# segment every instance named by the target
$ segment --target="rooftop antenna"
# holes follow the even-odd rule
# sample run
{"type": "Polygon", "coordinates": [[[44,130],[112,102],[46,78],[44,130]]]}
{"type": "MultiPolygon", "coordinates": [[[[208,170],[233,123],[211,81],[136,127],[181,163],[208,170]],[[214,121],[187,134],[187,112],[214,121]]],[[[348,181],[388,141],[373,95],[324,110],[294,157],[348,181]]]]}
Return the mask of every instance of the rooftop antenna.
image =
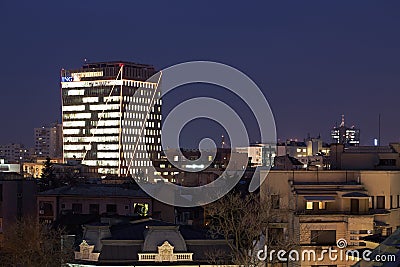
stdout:
{"type": "Polygon", "coordinates": [[[340,126],[340,127],[344,127],[345,125],[345,121],[344,114],[342,114],[342,120],[340,126]]]}

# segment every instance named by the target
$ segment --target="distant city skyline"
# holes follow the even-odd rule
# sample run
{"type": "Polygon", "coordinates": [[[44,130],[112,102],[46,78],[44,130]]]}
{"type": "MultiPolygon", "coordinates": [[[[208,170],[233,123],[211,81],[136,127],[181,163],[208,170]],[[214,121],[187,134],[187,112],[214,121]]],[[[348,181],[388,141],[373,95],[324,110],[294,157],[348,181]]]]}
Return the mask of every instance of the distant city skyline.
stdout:
{"type": "MultiPolygon", "coordinates": [[[[0,23],[7,26],[0,29],[3,38],[0,71],[2,94],[0,101],[0,113],[2,117],[0,143],[15,142],[33,146],[33,128],[61,120],[60,69],[81,65],[86,58],[90,62],[120,60],[151,64],[160,69],[182,62],[194,60],[207,60],[225,63],[242,71],[255,81],[263,91],[275,115],[278,139],[285,140],[291,138],[304,139],[309,132],[313,136],[321,135],[325,141],[330,141],[330,129],[340,122],[340,116],[345,113],[349,126],[354,125],[360,129],[361,145],[371,145],[378,134],[378,115],[381,114],[381,145],[400,141],[400,125],[398,121],[399,78],[400,44],[400,16],[400,2],[390,1],[381,2],[363,1],[334,3],[289,1],[284,3],[260,3],[249,5],[236,5],[230,2],[189,2],[177,3],[161,2],[143,3],[131,2],[121,5],[112,5],[106,0],[69,3],[65,10],[54,2],[0,2],[0,23]]],[[[191,124],[192,129],[187,129],[186,146],[194,146],[196,140],[205,134],[204,129],[205,121],[191,124]]],[[[178,104],[181,99],[189,97],[193,92],[179,92],[166,97],[166,108],[178,104]]],[[[217,128],[212,134],[218,142],[222,131],[217,128]]],[[[228,97],[232,105],[241,106],[234,98],[228,97]]],[[[217,92],[216,97],[225,99],[225,92],[217,92]]]]}

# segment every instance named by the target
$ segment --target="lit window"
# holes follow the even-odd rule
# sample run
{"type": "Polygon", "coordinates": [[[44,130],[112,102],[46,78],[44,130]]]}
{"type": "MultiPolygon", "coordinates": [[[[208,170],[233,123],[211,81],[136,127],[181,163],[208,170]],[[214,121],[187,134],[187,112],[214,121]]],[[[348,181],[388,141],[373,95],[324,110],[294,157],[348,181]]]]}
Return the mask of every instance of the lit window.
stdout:
{"type": "Polygon", "coordinates": [[[322,210],[326,209],[326,202],[319,202],[319,209],[322,210]]]}
{"type": "Polygon", "coordinates": [[[311,202],[307,201],[306,204],[306,209],[308,210],[312,210],[313,208],[313,202],[311,202]]]}

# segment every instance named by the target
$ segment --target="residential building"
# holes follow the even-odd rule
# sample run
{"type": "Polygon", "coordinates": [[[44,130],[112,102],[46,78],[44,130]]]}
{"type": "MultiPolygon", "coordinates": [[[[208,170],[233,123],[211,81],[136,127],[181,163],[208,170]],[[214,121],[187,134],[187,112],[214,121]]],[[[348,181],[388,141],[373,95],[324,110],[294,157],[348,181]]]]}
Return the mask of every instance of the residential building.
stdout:
{"type": "Polygon", "coordinates": [[[253,166],[255,167],[260,166],[269,166],[269,167],[273,166],[274,158],[276,156],[277,152],[277,148],[275,144],[253,144],[248,147],[238,147],[234,149],[237,153],[247,153],[247,154],[249,158],[249,163],[253,166]]]}
{"type": "Polygon", "coordinates": [[[304,169],[308,166],[304,164],[297,159],[288,155],[283,155],[285,156],[278,156],[274,158],[274,164],[273,169],[276,170],[295,170],[304,169]]]}
{"type": "Polygon", "coordinates": [[[279,157],[288,155],[290,157],[295,158],[301,162],[305,167],[305,168],[309,167],[321,169],[325,169],[329,168],[328,164],[327,159],[330,153],[330,147],[322,141],[321,137],[313,138],[309,136],[303,141],[289,140],[283,143],[278,143],[277,148],[277,156],[279,157]]]}
{"type": "Polygon", "coordinates": [[[400,170],[400,143],[392,143],[387,146],[367,146],[349,147],[339,144],[332,144],[331,148],[330,163],[330,169],[353,170],[400,170]]]}
{"type": "Polygon", "coordinates": [[[62,154],[63,150],[62,148],[63,144],[62,139],[62,124],[55,123],[49,126],[43,126],[39,128],[34,128],[35,155],[38,157],[44,158],[48,157],[52,159],[58,158],[62,158],[62,154]]]}
{"type": "MultiPolygon", "coordinates": [[[[22,164],[22,173],[24,176],[25,177],[37,178],[41,178],[43,169],[44,167],[44,163],[45,163],[47,159],[45,158],[35,158],[37,159],[33,162],[26,162],[22,164]]],[[[62,163],[63,162],[62,159],[50,159],[50,162],[53,164],[58,163],[62,163]]]]}
{"type": "Polygon", "coordinates": [[[332,143],[341,144],[348,146],[358,146],[360,143],[360,129],[355,128],[355,126],[347,127],[345,123],[344,115],[342,115],[342,119],[341,123],[338,127],[334,127],[331,131],[332,143]]]}
{"type": "Polygon", "coordinates": [[[10,144],[6,144],[0,145],[0,159],[4,159],[6,164],[7,163],[21,163],[25,162],[30,161],[31,157],[31,151],[22,144],[16,143],[8,143],[10,144]]]}
{"type": "Polygon", "coordinates": [[[155,174],[162,178],[162,180],[185,186],[197,186],[204,185],[213,181],[221,175],[230,163],[231,168],[241,170],[245,169],[248,162],[247,154],[235,152],[228,148],[218,148],[215,150],[201,151],[197,149],[186,149],[182,150],[172,149],[164,150],[160,159],[153,162],[156,172],[155,174]],[[185,169],[194,170],[194,172],[184,171],[185,169]],[[200,155],[205,160],[199,161],[200,155]],[[196,161],[196,165],[188,161],[196,161]],[[173,159],[170,162],[167,158],[173,159]]]}
{"type": "Polygon", "coordinates": [[[134,216],[149,216],[167,221],[174,222],[174,208],[151,198],[143,191],[135,185],[89,184],[81,184],[74,186],[67,186],[38,193],[37,199],[38,215],[39,221],[50,223],[56,221],[63,212],[70,211],[75,214],[115,215],[134,216]]]}
{"type": "Polygon", "coordinates": [[[0,172],[11,172],[20,173],[21,169],[21,168],[20,164],[15,164],[5,163],[5,161],[4,159],[0,159],[0,172]]]}
{"type": "MultiPolygon", "coordinates": [[[[269,172],[266,182],[262,184],[260,191],[262,200],[268,195],[275,196],[278,215],[275,219],[275,227],[281,230],[291,239],[300,244],[300,251],[311,249],[317,251],[331,247],[336,247],[336,242],[340,239],[346,240],[348,249],[354,250],[367,248],[367,243],[362,239],[373,234],[388,236],[400,226],[400,171],[275,171],[269,172]]],[[[320,265],[332,265],[327,257],[326,261],[315,262],[309,261],[301,262],[301,266],[320,265]]],[[[338,266],[352,266],[355,262],[343,260],[334,263],[338,266]]]]}
{"type": "Polygon", "coordinates": [[[211,239],[205,230],[196,230],[189,226],[178,226],[173,224],[151,219],[134,221],[116,224],[104,223],[88,224],[84,226],[84,230],[83,237],[78,248],[75,252],[75,261],[68,264],[68,266],[80,267],[109,265],[118,266],[213,266],[234,266],[221,264],[220,262],[227,261],[231,251],[228,245],[224,239],[211,239]]]}
{"type": "Polygon", "coordinates": [[[151,175],[146,167],[150,167],[150,160],[159,159],[161,148],[160,132],[161,126],[161,100],[157,82],[145,81],[156,73],[153,66],[120,61],[115,62],[86,63],[81,69],[61,70],[62,109],[63,121],[63,151],[64,160],[72,160],[79,159],[85,165],[98,167],[98,172],[104,175],[109,174],[115,174],[121,176],[127,176],[142,172],[147,176],[151,175]],[[125,145],[129,141],[131,145],[125,145]]]}

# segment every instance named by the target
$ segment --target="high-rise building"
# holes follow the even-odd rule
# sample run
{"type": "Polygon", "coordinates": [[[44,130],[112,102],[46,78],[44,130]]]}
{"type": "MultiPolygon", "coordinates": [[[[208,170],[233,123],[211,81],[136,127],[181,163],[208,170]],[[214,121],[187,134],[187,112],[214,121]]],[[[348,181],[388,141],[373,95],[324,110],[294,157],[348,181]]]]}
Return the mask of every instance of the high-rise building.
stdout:
{"type": "Polygon", "coordinates": [[[157,82],[151,82],[145,81],[156,73],[154,66],[125,62],[85,63],[82,68],[74,70],[61,70],[63,129],[63,154],[64,160],[82,160],[83,164],[97,167],[100,174],[115,174],[120,176],[135,175],[139,173],[143,174],[145,169],[149,166],[149,160],[159,158],[161,149],[160,131],[161,125],[161,100],[157,82]],[[130,149],[129,157],[123,152],[130,149]],[[128,129],[124,128],[127,120],[129,124],[128,129]],[[126,141],[130,142],[134,145],[126,146],[126,141]],[[129,136],[123,135],[128,131],[129,136]]]}
{"type": "Polygon", "coordinates": [[[339,127],[334,127],[331,131],[332,143],[334,143],[343,144],[349,146],[358,146],[360,143],[360,130],[356,128],[354,127],[356,126],[348,127],[345,124],[344,115],[342,115],[342,121],[339,127]]]}
{"type": "Polygon", "coordinates": [[[58,158],[62,158],[62,151],[63,151],[62,147],[63,143],[62,138],[62,124],[55,123],[49,126],[43,126],[39,128],[34,128],[35,152],[36,157],[50,157],[51,159],[58,158]]]}

